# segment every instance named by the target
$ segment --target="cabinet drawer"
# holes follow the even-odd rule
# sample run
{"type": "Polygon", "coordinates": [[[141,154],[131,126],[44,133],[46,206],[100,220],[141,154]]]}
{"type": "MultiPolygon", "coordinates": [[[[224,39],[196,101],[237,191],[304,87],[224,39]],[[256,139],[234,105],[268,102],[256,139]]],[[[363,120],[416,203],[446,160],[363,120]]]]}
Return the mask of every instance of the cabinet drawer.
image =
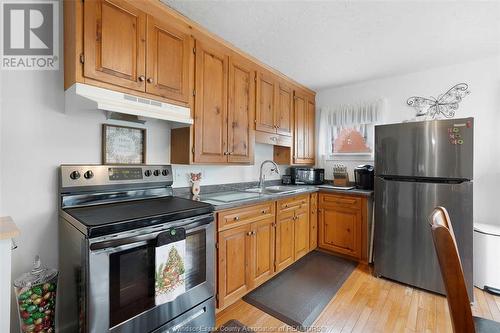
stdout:
{"type": "Polygon", "coordinates": [[[218,231],[227,229],[248,223],[271,217],[274,218],[275,214],[275,202],[274,201],[261,204],[255,205],[223,211],[218,213],[218,231]]]}
{"type": "Polygon", "coordinates": [[[330,194],[320,193],[319,205],[320,207],[331,206],[337,206],[353,208],[361,208],[362,198],[354,196],[348,195],[330,194]]]}
{"type": "Polygon", "coordinates": [[[293,210],[308,210],[309,208],[309,196],[307,193],[306,195],[302,195],[284,199],[278,201],[277,203],[278,211],[279,213],[286,212],[293,210]]]}
{"type": "Polygon", "coordinates": [[[288,136],[283,136],[283,135],[268,133],[259,131],[255,131],[255,138],[256,142],[261,143],[280,146],[291,147],[292,145],[292,138],[288,136]]]}

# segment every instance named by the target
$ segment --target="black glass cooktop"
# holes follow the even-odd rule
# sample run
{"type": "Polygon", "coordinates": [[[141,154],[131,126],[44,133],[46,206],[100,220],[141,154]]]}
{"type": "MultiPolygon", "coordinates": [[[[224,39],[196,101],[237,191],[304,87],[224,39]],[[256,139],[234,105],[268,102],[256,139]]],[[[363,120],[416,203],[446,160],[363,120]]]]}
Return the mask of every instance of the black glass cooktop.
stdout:
{"type": "Polygon", "coordinates": [[[130,201],[92,206],[72,208],[63,210],[80,222],[87,230],[87,236],[92,237],[158,224],[212,212],[214,207],[209,204],[197,201],[176,197],[171,196],[159,198],[130,201]]]}

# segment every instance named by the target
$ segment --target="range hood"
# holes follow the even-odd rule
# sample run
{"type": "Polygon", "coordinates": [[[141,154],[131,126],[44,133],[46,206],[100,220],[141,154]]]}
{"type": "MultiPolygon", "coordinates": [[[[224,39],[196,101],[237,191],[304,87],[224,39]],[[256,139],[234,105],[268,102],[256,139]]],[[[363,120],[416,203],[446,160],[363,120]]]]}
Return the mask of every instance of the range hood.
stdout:
{"type": "Polygon", "coordinates": [[[66,109],[79,108],[88,108],[121,113],[143,117],[158,119],[169,121],[185,126],[193,124],[190,108],[184,107],[146,98],[131,95],[89,85],[80,83],[76,83],[65,91],[65,99],[66,109]]]}

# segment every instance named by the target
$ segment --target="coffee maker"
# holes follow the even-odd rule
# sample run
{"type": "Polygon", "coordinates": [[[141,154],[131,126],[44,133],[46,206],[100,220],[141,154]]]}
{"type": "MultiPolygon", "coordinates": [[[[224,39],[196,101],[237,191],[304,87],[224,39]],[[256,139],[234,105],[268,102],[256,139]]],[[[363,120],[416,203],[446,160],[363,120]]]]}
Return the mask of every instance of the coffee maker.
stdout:
{"type": "Polygon", "coordinates": [[[361,166],[357,166],[354,170],[355,181],[355,185],[357,189],[368,190],[373,190],[374,188],[374,167],[371,165],[359,165],[361,166]]]}

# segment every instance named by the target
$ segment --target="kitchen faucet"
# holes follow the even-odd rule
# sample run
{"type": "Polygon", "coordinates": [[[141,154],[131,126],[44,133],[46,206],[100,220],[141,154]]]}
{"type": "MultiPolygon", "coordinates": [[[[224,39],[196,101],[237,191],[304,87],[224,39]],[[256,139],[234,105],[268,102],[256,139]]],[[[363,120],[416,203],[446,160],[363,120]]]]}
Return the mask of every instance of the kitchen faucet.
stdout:
{"type": "Polygon", "coordinates": [[[278,177],[280,174],[278,166],[274,161],[270,160],[266,160],[264,161],[263,161],[260,167],[259,183],[259,187],[263,192],[264,188],[264,183],[265,177],[263,174],[263,166],[267,163],[271,163],[274,167],[270,170],[277,173],[278,177]]]}

